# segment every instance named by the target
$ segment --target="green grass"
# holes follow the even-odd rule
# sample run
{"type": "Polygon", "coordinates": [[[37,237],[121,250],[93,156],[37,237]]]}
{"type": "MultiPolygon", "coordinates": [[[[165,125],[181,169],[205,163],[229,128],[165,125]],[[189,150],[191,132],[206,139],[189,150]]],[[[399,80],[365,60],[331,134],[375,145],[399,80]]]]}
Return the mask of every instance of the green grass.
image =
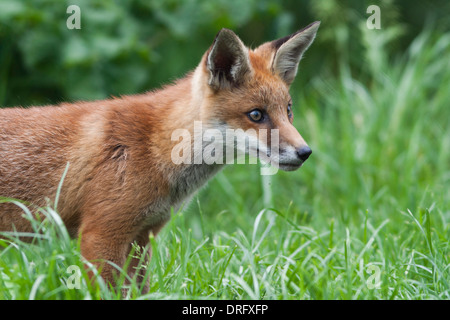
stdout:
{"type": "MultiPolygon", "coordinates": [[[[376,35],[366,33],[366,52],[367,69],[354,74],[344,60],[339,63],[339,77],[321,74],[311,78],[309,85],[300,92],[292,92],[296,107],[295,124],[313,150],[312,156],[299,171],[292,173],[283,172],[264,180],[257,166],[245,165],[229,166],[205,187],[184,212],[174,213],[170,222],[156,239],[152,239],[153,259],[146,268],[151,281],[150,293],[143,296],[132,278],[129,299],[446,299],[450,298],[449,242],[450,192],[450,39],[450,33],[437,38],[425,29],[400,58],[372,54],[374,49],[384,52],[376,35]]],[[[63,226],[51,208],[46,208],[48,219],[42,222],[34,221],[35,229],[41,233],[31,245],[14,238],[0,242],[0,299],[120,299],[120,294],[110,290],[103,283],[89,284],[77,240],[70,240],[63,226]],[[72,265],[79,266],[82,274],[80,289],[69,289],[70,275],[66,269],[72,265]]]]}

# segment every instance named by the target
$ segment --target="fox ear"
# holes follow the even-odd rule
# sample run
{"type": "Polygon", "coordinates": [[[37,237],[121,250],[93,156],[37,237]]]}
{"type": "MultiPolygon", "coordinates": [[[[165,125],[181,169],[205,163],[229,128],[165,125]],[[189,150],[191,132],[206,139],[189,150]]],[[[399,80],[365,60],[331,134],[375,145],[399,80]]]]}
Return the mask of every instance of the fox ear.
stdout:
{"type": "Polygon", "coordinates": [[[251,72],[248,50],[239,38],[233,31],[226,29],[222,29],[217,35],[212,46],[207,54],[206,65],[210,73],[209,84],[212,88],[216,89],[228,88],[237,86],[242,83],[251,72]]]}
{"type": "Polygon", "coordinates": [[[272,47],[276,50],[276,52],[272,62],[272,71],[277,74],[289,85],[293,82],[297,73],[299,63],[302,56],[312,43],[315,37],[320,24],[321,22],[317,21],[304,28],[288,36],[271,42],[272,47]]]}

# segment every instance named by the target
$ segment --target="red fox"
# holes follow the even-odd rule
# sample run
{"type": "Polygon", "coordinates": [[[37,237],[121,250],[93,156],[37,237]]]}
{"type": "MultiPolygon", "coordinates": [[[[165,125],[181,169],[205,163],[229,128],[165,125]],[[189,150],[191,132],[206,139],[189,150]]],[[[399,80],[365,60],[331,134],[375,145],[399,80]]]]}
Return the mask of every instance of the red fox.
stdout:
{"type": "MultiPolygon", "coordinates": [[[[176,210],[223,167],[224,163],[205,163],[208,161],[176,162],[173,158],[175,148],[181,141],[172,135],[176,129],[185,129],[194,136],[194,122],[201,122],[203,130],[214,128],[224,132],[229,129],[246,129],[246,139],[258,140],[257,156],[264,154],[271,159],[269,147],[274,141],[261,138],[260,129],[278,130],[278,148],[276,164],[282,170],[297,170],[311,154],[311,150],[293,125],[292,101],[288,91],[296,75],[301,57],[314,40],[320,23],[317,21],[286,37],[265,43],[253,50],[246,47],[232,30],[222,29],[195,69],[183,78],[156,91],[99,101],[68,103],[52,106],[0,109],[0,196],[22,200],[34,207],[45,207],[50,199],[55,199],[62,176],[68,167],[60,190],[57,209],[71,236],[80,238],[82,256],[100,267],[102,279],[114,284],[115,268],[108,261],[123,267],[134,242],[143,247],[149,243],[149,233],[156,235],[170,218],[171,207],[176,210]]],[[[31,223],[22,216],[20,207],[10,203],[0,203],[0,232],[11,231],[32,232],[31,223]]],[[[128,270],[132,274],[137,261],[133,260],[128,270]]],[[[236,148],[236,140],[226,142],[236,148]]],[[[188,149],[193,148],[195,142],[189,141],[188,149]]]]}

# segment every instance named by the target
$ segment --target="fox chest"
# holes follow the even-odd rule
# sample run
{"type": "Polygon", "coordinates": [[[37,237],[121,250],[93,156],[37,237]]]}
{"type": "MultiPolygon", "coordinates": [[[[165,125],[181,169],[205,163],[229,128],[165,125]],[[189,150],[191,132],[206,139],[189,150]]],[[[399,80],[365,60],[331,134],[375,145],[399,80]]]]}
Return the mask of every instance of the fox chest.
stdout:
{"type": "Polygon", "coordinates": [[[185,208],[198,190],[219,171],[223,168],[223,165],[217,165],[195,164],[183,167],[169,177],[169,193],[165,198],[156,199],[146,208],[144,213],[146,225],[157,225],[165,222],[169,220],[172,209],[176,214],[181,208],[185,208]]]}

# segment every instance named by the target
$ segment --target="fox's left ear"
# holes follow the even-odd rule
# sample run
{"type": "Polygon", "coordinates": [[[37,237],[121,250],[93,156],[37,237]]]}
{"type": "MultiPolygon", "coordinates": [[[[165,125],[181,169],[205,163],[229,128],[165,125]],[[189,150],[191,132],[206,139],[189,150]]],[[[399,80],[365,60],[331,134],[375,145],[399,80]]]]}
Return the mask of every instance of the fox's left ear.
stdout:
{"type": "Polygon", "coordinates": [[[299,63],[304,53],[312,43],[315,37],[321,21],[317,21],[304,28],[288,36],[271,42],[270,44],[276,52],[272,62],[272,71],[277,74],[289,85],[293,82],[297,73],[299,63]]]}

